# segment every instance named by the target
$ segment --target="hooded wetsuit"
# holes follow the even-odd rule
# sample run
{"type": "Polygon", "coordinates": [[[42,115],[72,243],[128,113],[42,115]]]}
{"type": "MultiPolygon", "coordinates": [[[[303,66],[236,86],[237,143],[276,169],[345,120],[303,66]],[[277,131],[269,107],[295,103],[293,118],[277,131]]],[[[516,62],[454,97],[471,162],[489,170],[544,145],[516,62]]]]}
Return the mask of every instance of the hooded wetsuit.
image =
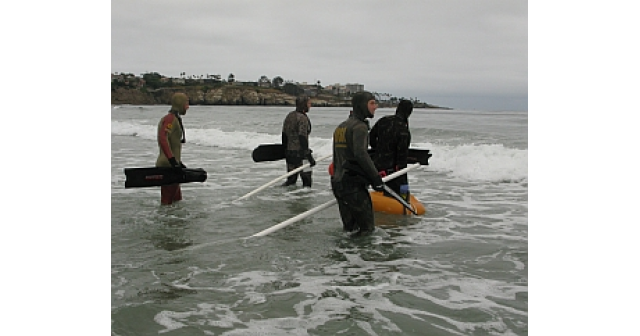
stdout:
{"type": "MultiPolygon", "coordinates": [[[[411,135],[408,126],[408,119],[413,109],[413,104],[408,100],[402,100],[397,107],[395,115],[386,116],[377,121],[369,133],[371,148],[375,150],[373,157],[374,163],[378,171],[384,171],[386,175],[392,174],[394,172],[406,168],[408,152],[411,140],[411,135]]],[[[393,189],[396,193],[401,194],[400,185],[408,185],[407,175],[405,174],[387,182],[387,186],[393,189]]]]}
{"type": "MultiPolygon", "coordinates": [[[[169,159],[173,157],[177,162],[181,164],[181,151],[184,140],[184,130],[180,114],[185,112],[185,105],[188,100],[187,96],[182,93],[176,93],[172,98],[172,107],[168,114],[161,118],[158,124],[157,133],[157,138],[159,149],[159,154],[156,161],[156,167],[172,167],[169,159]]],[[[173,184],[171,185],[161,186],[161,204],[170,204],[176,201],[182,200],[180,184],[173,184]]]]}
{"type": "MultiPolygon", "coordinates": [[[[285,154],[287,166],[287,171],[289,172],[303,165],[303,158],[314,162],[310,152],[308,138],[311,131],[311,124],[307,115],[309,98],[303,97],[296,100],[296,109],[288,114],[283,122],[282,135],[282,142],[285,148],[285,154]]],[[[283,186],[294,185],[299,174],[305,187],[311,187],[312,183],[312,171],[303,172],[289,176],[283,186]]]]}
{"type": "Polygon", "coordinates": [[[371,198],[367,189],[369,184],[382,184],[381,178],[368,153],[368,137],[369,125],[366,119],[373,116],[369,111],[367,105],[369,101],[376,98],[369,92],[360,92],[355,94],[352,100],[353,113],[335,129],[333,136],[333,159],[334,173],[331,178],[331,184],[334,195],[337,199],[344,230],[349,232],[358,230],[357,234],[369,233],[374,231],[374,218],[371,198]]]}

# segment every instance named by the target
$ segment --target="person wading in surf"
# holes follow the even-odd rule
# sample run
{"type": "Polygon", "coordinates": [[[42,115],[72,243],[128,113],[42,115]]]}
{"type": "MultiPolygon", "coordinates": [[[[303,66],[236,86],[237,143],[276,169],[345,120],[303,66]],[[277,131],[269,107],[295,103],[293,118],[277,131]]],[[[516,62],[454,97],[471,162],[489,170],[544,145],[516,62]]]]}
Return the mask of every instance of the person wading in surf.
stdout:
{"type": "MultiPolygon", "coordinates": [[[[309,135],[311,131],[311,123],[307,115],[308,111],[310,110],[311,104],[310,98],[306,96],[301,96],[296,99],[296,109],[288,114],[283,122],[282,133],[282,143],[285,150],[287,173],[302,166],[307,160],[312,168],[316,163],[309,148],[309,135]]],[[[304,171],[289,176],[282,186],[286,186],[295,185],[299,174],[304,187],[312,187],[312,171],[310,170],[304,171]]]]}
{"type": "MultiPolygon", "coordinates": [[[[395,115],[386,116],[378,120],[369,133],[369,143],[374,151],[373,160],[376,168],[381,176],[385,176],[407,167],[407,160],[408,152],[411,140],[411,135],[408,125],[408,119],[412,112],[413,108],[413,103],[408,100],[401,100],[396,109],[395,115]]],[[[408,179],[406,173],[388,182],[387,185],[394,191],[408,201],[409,193],[408,179]]],[[[386,190],[385,195],[389,196],[386,190]]]]}
{"type": "MultiPolygon", "coordinates": [[[[186,168],[181,159],[182,144],[186,142],[184,129],[181,116],[186,114],[189,107],[189,101],[187,95],[183,93],[175,93],[171,99],[171,108],[168,114],[161,118],[158,124],[157,133],[157,140],[159,148],[159,153],[156,163],[156,167],[172,167],[176,169],[186,168]]],[[[161,186],[161,204],[166,205],[182,200],[181,188],[179,184],[172,184],[170,185],[161,186]]]]}
{"type": "Polygon", "coordinates": [[[377,108],[377,103],[374,96],[369,92],[363,91],[355,94],[352,99],[353,113],[335,129],[333,136],[333,173],[331,177],[331,185],[333,193],[337,201],[344,230],[348,232],[358,231],[352,236],[359,236],[372,233],[375,229],[373,208],[371,198],[368,191],[368,185],[372,185],[374,190],[379,191],[384,190],[384,183],[368,153],[368,140],[369,124],[367,118],[372,118],[377,108]]]}

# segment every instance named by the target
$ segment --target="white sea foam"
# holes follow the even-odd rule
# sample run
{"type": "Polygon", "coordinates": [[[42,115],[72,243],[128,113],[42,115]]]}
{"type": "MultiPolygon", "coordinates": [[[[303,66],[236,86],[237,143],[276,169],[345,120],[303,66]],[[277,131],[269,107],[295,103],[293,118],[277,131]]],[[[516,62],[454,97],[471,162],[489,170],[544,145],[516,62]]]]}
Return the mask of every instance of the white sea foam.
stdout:
{"type": "MultiPolygon", "coordinates": [[[[404,274],[399,281],[396,274],[381,271],[391,265],[409,266],[400,260],[374,263],[369,262],[357,268],[353,275],[335,274],[330,270],[323,276],[310,276],[297,272],[290,274],[291,285],[276,289],[266,296],[262,291],[274,285],[286,283],[278,273],[259,271],[243,272],[226,280],[222,286],[226,289],[232,288],[244,297],[232,304],[218,303],[200,303],[197,309],[186,312],[162,311],[155,316],[155,321],[166,328],[160,332],[172,331],[192,324],[195,317],[208,325],[226,328],[242,325],[243,335],[259,334],[267,330],[275,334],[303,335],[331,321],[339,321],[357,312],[371,317],[366,321],[357,322],[360,328],[374,334],[374,327],[401,333],[401,328],[383,313],[388,312],[404,315],[416,320],[426,321],[425,317],[437,321],[435,327],[447,330],[451,333],[462,335],[480,329],[504,334],[509,329],[500,319],[471,322],[463,321],[437,313],[399,305],[389,297],[399,292],[417,302],[422,300],[450,310],[461,311],[468,309],[477,309],[488,312],[507,311],[511,314],[526,316],[527,312],[495,302],[496,298],[507,300],[513,299],[516,293],[527,288],[499,281],[468,278],[451,278],[454,274],[435,263],[428,264],[434,274],[415,276],[404,274]],[[293,301],[297,293],[297,302],[293,304],[296,315],[275,317],[267,319],[247,319],[242,313],[250,306],[261,305],[276,305],[279,300],[293,301]],[[356,274],[368,274],[375,285],[356,285],[346,280],[356,274]],[[406,285],[414,282],[430,284],[422,288],[412,288],[406,285]],[[445,298],[434,297],[433,292],[439,292],[445,298]]],[[[354,265],[348,261],[338,265],[342,269],[351,269],[354,265]]],[[[229,330],[224,335],[237,335],[237,331],[229,330]]]]}
{"type": "Polygon", "coordinates": [[[502,144],[468,144],[457,146],[450,146],[434,145],[426,143],[415,144],[417,148],[421,148],[430,149],[433,156],[429,161],[429,170],[448,173],[456,177],[469,180],[476,180],[500,182],[504,182],[523,181],[528,179],[528,150],[509,148],[504,147],[502,144]]]}
{"type": "Polygon", "coordinates": [[[156,315],[154,319],[157,323],[167,328],[158,332],[163,333],[167,332],[184,327],[186,325],[176,320],[180,318],[184,318],[188,317],[191,313],[185,312],[162,311],[156,315]]]}
{"type": "MultiPolygon", "coordinates": [[[[429,161],[428,170],[446,173],[460,179],[499,182],[515,182],[526,181],[528,177],[528,150],[508,148],[501,144],[468,144],[453,146],[425,143],[413,143],[411,148],[424,149],[429,149],[433,155],[429,161]]],[[[256,132],[238,131],[227,132],[214,128],[205,128],[203,129],[189,129],[187,136],[189,142],[197,145],[223,148],[252,150],[261,144],[270,143],[281,143],[280,135],[275,135],[256,132]]],[[[134,122],[112,121],[111,128],[112,135],[133,136],[155,141],[156,137],[156,126],[140,124],[134,122]]],[[[332,139],[310,137],[310,146],[314,151],[316,157],[332,154],[332,139]]]]}

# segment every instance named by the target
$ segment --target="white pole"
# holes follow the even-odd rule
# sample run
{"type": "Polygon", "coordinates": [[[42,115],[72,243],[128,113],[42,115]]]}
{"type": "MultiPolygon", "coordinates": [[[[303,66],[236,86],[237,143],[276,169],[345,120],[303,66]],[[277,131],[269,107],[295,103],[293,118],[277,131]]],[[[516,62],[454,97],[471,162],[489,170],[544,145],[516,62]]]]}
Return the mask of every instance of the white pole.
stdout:
{"type": "Polygon", "coordinates": [[[263,236],[281,229],[291,224],[318,212],[324,209],[337,203],[336,199],[333,199],[319,206],[300,214],[285,221],[275,225],[256,234],[252,235],[252,237],[258,237],[263,236]]]}
{"type": "MultiPolygon", "coordinates": [[[[298,215],[253,235],[250,237],[257,237],[264,236],[271,233],[281,229],[293,223],[298,221],[327,208],[337,203],[336,198],[323,204],[298,215]]],[[[383,178],[383,182],[386,182],[399,176],[405,174],[409,171],[420,166],[420,163],[416,163],[414,164],[394,173],[383,178]]]]}
{"type": "MultiPolygon", "coordinates": [[[[234,202],[242,200],[247,198],[255,194],[276,183],[287,177],[297,173],[304,169],[308,167],[310,167],[310,162],[306,164],[301,166],[289,172],[284,175],[280,176],[264,185],[235,200],[234,202]]],[[[321,161],[331,157],[332,156],[331,154],[326,156],[322,157],[315,161],[321,161]]]]}

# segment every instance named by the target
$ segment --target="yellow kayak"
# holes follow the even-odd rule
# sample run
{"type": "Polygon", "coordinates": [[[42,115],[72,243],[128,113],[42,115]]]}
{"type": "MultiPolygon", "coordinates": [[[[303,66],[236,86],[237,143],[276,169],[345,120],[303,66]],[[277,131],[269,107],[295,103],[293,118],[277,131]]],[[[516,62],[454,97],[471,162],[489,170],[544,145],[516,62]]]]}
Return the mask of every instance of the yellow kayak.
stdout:
{"type": "MultiPolygon", "coordinates": [[[[374,211],[377,211],[392,214],[411,214],[411,212],[405,209],[403,205],[393,198],[384,196],[382,192],[370,191],[370,195],[372,200],[373,206],[374,211]]],[[[423,215],[426,211],[424,206],[412,195],[410,195],[410,203],[418,215],[423,215]]]]}

